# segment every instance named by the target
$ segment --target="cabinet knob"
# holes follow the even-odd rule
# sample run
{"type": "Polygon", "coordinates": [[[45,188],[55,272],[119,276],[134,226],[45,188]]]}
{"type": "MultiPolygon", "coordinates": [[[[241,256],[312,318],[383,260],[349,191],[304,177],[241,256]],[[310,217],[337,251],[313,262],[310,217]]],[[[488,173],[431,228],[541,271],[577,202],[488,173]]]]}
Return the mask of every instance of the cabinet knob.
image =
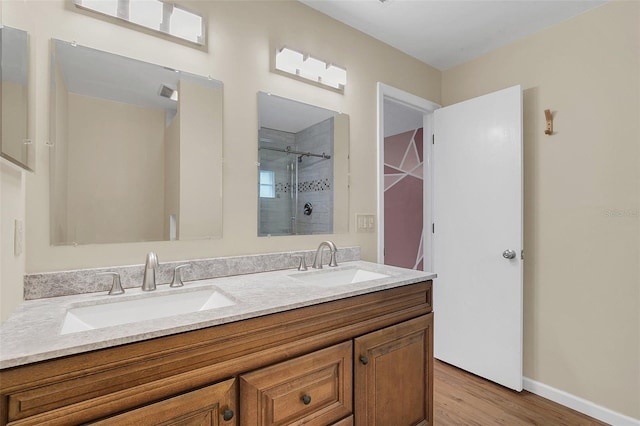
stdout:
{"type": "Polygon", "coordinates": [[[369,361],[367,357],[366,356],[362,356],[361,355],[360,360],[363,365],[367,365],[369,361]]]}
{"type": "Polygon", "coordinates": [[[191,266],[191,264],[183,264],[176,267],[175,266],[174,272],[173,279],[170,285],[170,287],[174,288],[175,287],[181,287],[184,285],[182,276],[182,272],[181,269],[191,266]]]}
{"type": "Polygon", "coordinates": [[[234,415],[234,413],[233,411],[229,409],[225,409],[223,412],[223,419],[226,421],[228,421],[232,419],[234,415]]]}
{"type": "Polygon", "coordinates": [[[309,405],[311,402],[311,396],[307,395],[303,395],[301,399],[305,405],[309,405]]]}

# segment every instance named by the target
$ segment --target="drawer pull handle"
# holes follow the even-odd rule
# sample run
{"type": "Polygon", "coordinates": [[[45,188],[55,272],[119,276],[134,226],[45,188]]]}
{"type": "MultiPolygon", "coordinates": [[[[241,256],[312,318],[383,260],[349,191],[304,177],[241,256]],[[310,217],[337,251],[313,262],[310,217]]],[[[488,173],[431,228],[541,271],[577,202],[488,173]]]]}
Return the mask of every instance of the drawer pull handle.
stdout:
{"type": "Polygon", "coordinates": [[[307,395],[303,395],[301,399],[305,405],[309,405],[311,402],[311,396],[307,395]]]}
{"type": "Polygon", "coordinates": [[[234,413],[233,411],[229,409],[225,409],[223,412],[223,419],[226,421],[228,421],[232,419],[234,415],[234,413]]]}
{"type": "Polygon", "coordinates": [[[369,361],[367,357],[366,356],[362,356],[361,355],[360,360],[363,365],[367,365],[369,361]]]}

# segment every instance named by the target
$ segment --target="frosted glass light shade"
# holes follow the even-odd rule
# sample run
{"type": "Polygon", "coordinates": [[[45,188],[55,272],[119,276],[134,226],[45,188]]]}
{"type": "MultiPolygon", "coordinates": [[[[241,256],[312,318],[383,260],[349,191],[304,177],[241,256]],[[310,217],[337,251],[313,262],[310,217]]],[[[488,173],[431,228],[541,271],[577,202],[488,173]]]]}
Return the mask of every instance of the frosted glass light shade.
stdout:
{"type": "Polygon", "coordinates": [[[334,65],[329,65],[326,69],[325,73],[321,77],[323,83],[333,87],[338,88],[346,86],[346,70],[342,68],[338,67],[334,65]]]}
{"type": "Polygon", "coordinates": [[[346,85],[346,69],[330,64],[318,59],[285,47],[276,52],[275,65],[276,69],[314,82],[340,90],[344,89],[346,85]]]}
{"type": "Polygon", "coordinates": [[[276,68],[282,71],[287,72],[293,74],[297,74],[302,67],[303,61],[303,54],[292,50],[287,48],[282,48],[276,55],[276,68]]]}
{"type": "Polygon", "coordinates": [[[326,64],[322,61],[311,57],[307,57],[303,62],[302,67],[300,71],[300,76],[304,77],[311,80],[318,82],[320,81],[320,77],[326,69],[326,64]]]}

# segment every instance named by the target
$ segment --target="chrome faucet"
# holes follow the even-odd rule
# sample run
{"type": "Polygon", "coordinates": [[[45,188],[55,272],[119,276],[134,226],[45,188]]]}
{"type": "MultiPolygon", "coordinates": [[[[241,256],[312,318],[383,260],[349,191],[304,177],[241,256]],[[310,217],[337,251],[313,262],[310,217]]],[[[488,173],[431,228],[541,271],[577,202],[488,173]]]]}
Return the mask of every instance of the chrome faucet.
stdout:
{"type": "Polygon", "coordinates": [[[331,255],[330,260],[328,266],[333,267],[338,266],[336,259],[336,255],[337,251],[336,245],[331,241],[322,241],[319,245],[315,255],[314,261],[312,267],[316,269],[322,269],[322,255],[324,247],[328,247],[331,255]]]}
{"type": "Polygon", "coordinates": [[[158,266],[158,260],[157,255],[153,252],[148,252],[146,259],[144,273],[142,288],[143,291],[151,291],[156,290],[156,278],[155,273],[158,266]]]}

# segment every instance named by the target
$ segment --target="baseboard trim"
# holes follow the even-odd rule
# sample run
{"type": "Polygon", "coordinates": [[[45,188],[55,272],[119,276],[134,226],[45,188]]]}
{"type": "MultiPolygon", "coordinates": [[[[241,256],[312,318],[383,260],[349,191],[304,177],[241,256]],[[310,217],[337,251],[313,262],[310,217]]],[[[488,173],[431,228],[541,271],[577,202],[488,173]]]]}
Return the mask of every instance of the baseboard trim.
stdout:
{"type": "Polygon", "coordinates": [[[535,394],[602,421],[617,426],[640,426],[640,420],[616,412],[604,407],[598,405],[592,402],[528,378],[524,376],[523,381],[523,388],[528,391],[535,394]]]}

